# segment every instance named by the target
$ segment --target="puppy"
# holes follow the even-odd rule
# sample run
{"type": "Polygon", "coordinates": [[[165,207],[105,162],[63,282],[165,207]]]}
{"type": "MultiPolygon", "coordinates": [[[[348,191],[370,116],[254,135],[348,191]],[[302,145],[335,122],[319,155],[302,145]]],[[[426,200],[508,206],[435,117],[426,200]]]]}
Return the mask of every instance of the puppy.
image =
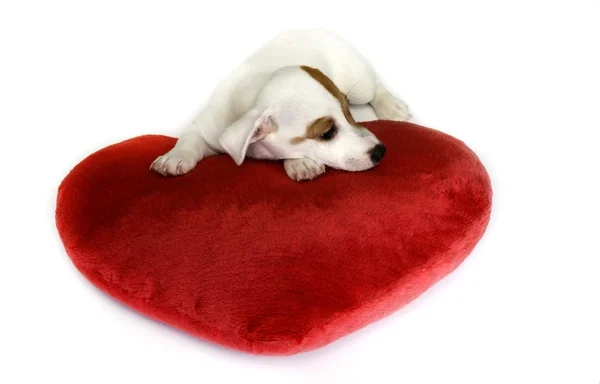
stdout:
{"type": "Polygon", "coordinates": [[[388,92],[368,62],[352,45],[334,33],[323,29],[285,31],[269,41],[243,62],[216,87],[204,108],[184,131],[172,149],[155,160],[149,168],[164,176],[183,175],[193,170],[199,161],[208,156],[227,154],[240,166],[246,158],[273,160],[283,160],[283,167],[290,178],[297,181],[314,179],[325,172],[326,166],[343,171],[363,171],[373,168],[381,161],[386,151],[385,145],[373,134],[358,123],[351,110],[351,106],[370,105],[379,120],[410,121],[411,115],[406,104],[388,92]]]}

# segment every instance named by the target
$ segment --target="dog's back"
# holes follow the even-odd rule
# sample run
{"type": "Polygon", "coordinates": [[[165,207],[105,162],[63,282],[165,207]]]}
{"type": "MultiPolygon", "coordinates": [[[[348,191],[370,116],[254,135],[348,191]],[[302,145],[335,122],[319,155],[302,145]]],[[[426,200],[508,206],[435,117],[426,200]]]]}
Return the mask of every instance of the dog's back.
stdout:
{"type": "Polygon", "coordinates": [[[375,89],[375,75],[367,60],[347,41],[335,33],[323,28],[314,29],[298,29],[285,31],[276,36],[259,48],[245,60],[216,88],[213,100],[221,105],[231,105],[237,116],[250,108],[260,87],[267,81],[280,69],[291,66],[306,66],[317,68],[331,79],[344,94],[348,94],[351,89],[353,98],[360,99],[371,99],[375,89]],[[356,79],[365,79],[359,85],[356,79]]]}

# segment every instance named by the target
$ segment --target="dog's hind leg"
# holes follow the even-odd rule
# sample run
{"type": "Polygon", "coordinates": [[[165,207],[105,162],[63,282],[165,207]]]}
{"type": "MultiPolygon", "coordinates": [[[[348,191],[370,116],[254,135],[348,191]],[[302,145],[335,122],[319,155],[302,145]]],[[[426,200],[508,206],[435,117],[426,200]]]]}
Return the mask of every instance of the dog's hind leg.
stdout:
{"type": "MultiPolygon", "coordinates": [[[[383,84],[372,67],[361,54],[348,55],[344,69],[338,69],[335,81],[339,84],[340,89],[347,97],[348,102],[353,106],[359,106],[364,110],[363,106],[372,107],[377,119],[382,120],[407,121],[411,119],[412,115],[406,103],[392,95],[383,84]]],[[[354,108],[356,111],[360,108],[354,108]]]]}
{"type": "Polygon", "coordinates": [[[353,85],[347,90],[347,98],[351,106],[351,112],[357,117],[357,121],[363,120],[374,120],[372,119],[399,121],[411,121],[412,115],[407,104],[390,93],[377,77],[374,73],[370,73],[366,72],[361,78],[356,80],[353,85]]]}
{"type": "Polygon", "coordinates": [[[379,120],[407,121],[411,120],[412,115],[407,104],[390,93],[383,85],[379,79],[377,79],[377,84],[374,98],[369,102],[373,109],[379,120]]]}

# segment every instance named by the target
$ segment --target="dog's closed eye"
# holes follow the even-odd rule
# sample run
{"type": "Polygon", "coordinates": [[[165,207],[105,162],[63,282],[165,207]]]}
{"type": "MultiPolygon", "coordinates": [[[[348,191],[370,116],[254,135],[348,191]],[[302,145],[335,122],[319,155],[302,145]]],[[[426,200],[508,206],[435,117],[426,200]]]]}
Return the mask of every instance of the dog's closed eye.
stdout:
{"type": "Polygon", "coordinates": [[[319,137],[324,140],[328,141],[332,139],[335,135],[337,131],[337,129],[335,125],[332,125],[328,130],[322,133],[319,137]]]}
{"type": "Polygon", "coordinates": [[[314,140],[329,141],[334,138],[337,132],[337,128],[334,121],[332,117],[326,116],[317,119],[313,122],[306,128],[306,132],[304,136],[292,138],[292,144],[297,144],[306,140],[310,139],[314,140]]]}

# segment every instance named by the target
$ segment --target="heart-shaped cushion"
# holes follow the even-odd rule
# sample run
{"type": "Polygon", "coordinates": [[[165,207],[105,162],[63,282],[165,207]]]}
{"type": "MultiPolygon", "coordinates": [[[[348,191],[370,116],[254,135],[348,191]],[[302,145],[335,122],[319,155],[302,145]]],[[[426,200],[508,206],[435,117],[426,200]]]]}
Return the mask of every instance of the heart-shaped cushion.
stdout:
{"type": "Polygon", "coordinates": [[[66,250],[77,269],[99,289],[145,315],[209,341],[249,353],[287,355],[319,348],[401,308],[460,265],[483,235],[489,221],[492,199],[491,180],[477,156],[462,142],[439,131],[409,123],[378,121],[363,123],[387,145],[387,153],[382,162],[372,170],[354,173],[331,170],[311,182],[292,182],[279,162],[248,160],[239,167],[227,155],[206,158],[188,175],[167,179],[149,170],[150,163],[173,146],[176,138],[154,135],[140,136],[107,147],[87,157],[67,175],[58,189],[56,224],[66,250]]]}

